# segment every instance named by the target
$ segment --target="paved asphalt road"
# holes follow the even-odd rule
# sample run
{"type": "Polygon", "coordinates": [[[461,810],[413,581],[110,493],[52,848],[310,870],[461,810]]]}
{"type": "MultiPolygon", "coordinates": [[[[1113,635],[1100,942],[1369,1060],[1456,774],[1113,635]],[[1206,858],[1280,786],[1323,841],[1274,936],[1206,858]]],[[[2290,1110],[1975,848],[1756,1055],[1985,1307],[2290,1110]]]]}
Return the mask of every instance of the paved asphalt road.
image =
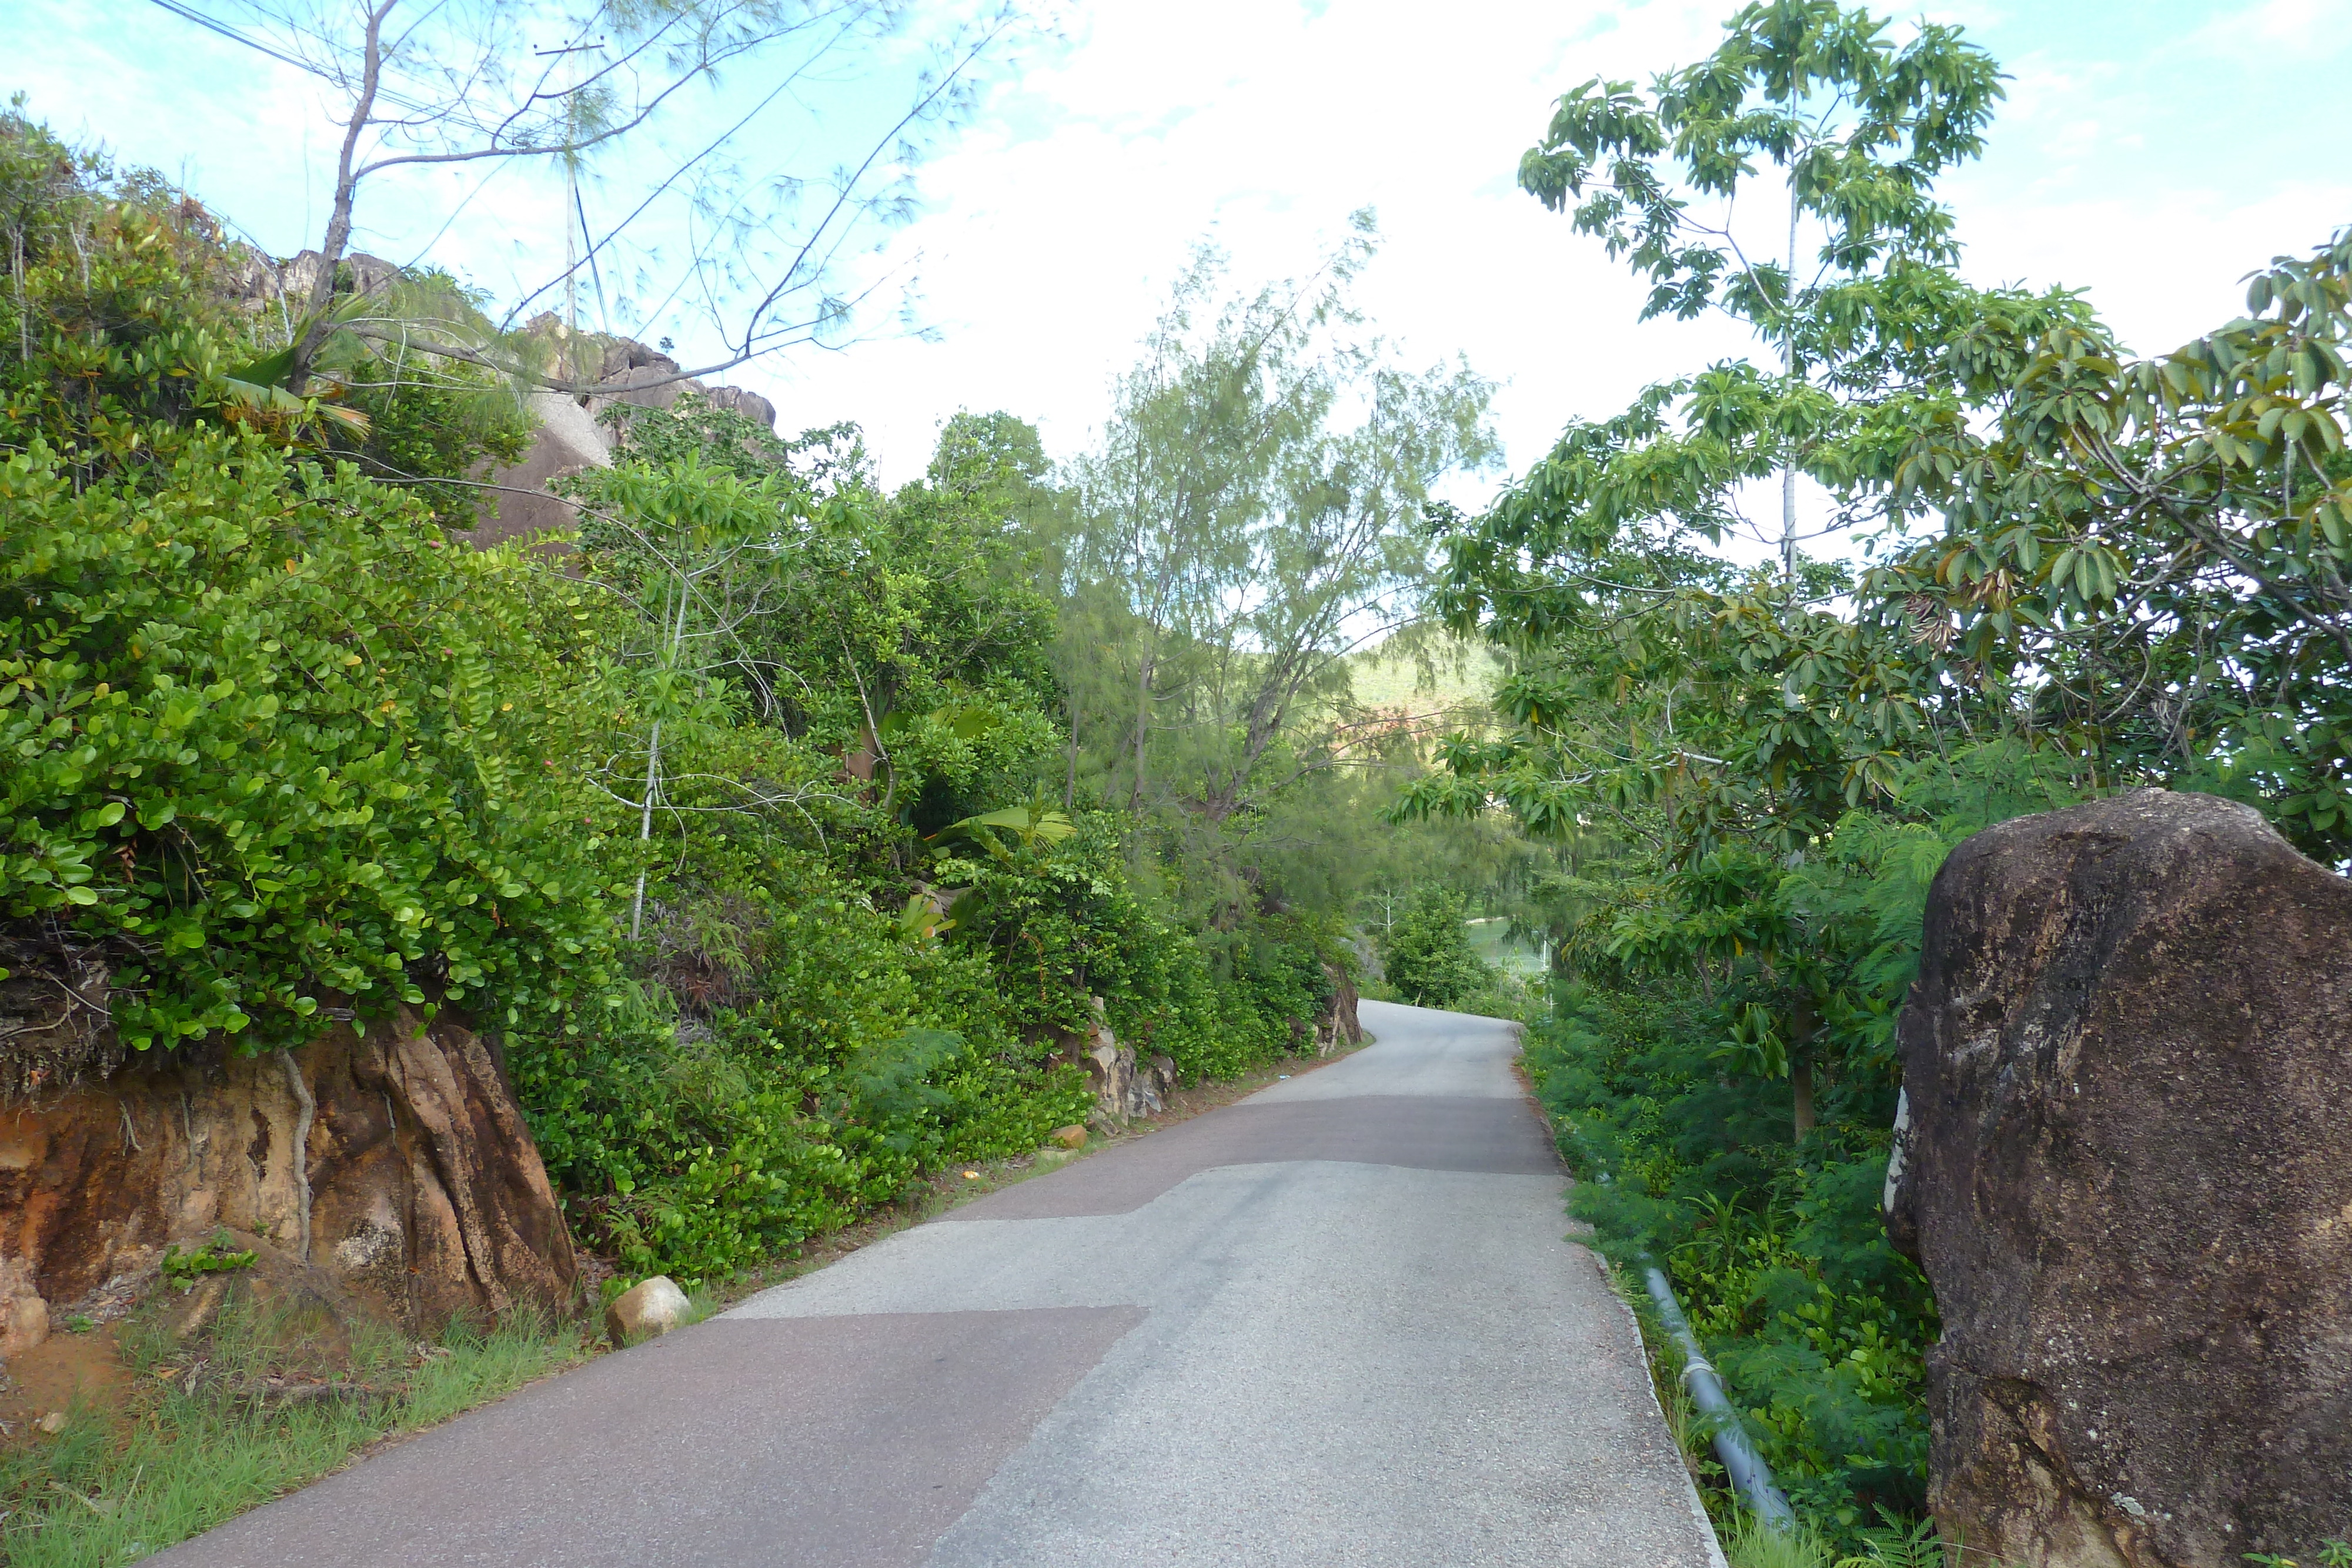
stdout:
{"type": "Polygon", "coordinates": [[[1512,1079],[1510,1030],[1488,1019],[1367,1002],[1376,1046],[1243,1101],[982,1198],[666,1339],[614,1355],[461,1418],[152,1561],[179,1568],[386,1568],[425,1564],[641,1568],[762,1564],[808,1568],[1468,1568],[1472,1565],[1706,1568],[1721,1563],[1648,1387],[1633,1324],[1583,1249],[1563,1240],[1562,1176],[1540,1123],[1512,1079]]]}

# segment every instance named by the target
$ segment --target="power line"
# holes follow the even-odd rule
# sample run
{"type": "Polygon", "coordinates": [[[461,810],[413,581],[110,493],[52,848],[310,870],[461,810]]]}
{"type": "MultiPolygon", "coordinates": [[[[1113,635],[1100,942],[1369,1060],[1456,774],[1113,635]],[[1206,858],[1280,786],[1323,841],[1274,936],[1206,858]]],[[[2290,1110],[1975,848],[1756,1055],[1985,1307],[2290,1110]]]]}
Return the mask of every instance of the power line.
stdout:
{"type": "Polygon", "coordinates": [[[325,76],[324,72],[310,63],[283,53],[265,43],[244,35],[225,23],[201,13],[178,0],[152,0],[162,8],[240,44],[312,74],[325,76]]]}
{"type": "MultiPolygon", "coordinates": [[[[264,55],[340,86],[343,85],[332,74],[316,64],[283,52],[267,43],[247,35],[180,0],[153,0],[154,4],[171,13],[264,55]]],[[[413,111],[429,113],[429,107],[380,87],[375,98],[413,111]]]]}

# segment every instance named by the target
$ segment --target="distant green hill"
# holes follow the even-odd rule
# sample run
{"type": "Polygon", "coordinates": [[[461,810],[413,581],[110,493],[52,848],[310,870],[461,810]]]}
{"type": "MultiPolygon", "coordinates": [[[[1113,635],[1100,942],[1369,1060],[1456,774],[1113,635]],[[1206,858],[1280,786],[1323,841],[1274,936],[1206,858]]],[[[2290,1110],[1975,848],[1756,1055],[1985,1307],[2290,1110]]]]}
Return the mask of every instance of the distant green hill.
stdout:
{"type": "Polygon", "coordinates": [[[1420,715],[1444,710],[1484,709],[1504,669],[1491,651],[1479,644],[1454,643],[1434,651],[1433,678],[1426,685],[1418,662],[1411,656],[1383,653],[1384,644],[1359,653],[1349,660],[1355,700],[1366,706],[1420,715]]]}

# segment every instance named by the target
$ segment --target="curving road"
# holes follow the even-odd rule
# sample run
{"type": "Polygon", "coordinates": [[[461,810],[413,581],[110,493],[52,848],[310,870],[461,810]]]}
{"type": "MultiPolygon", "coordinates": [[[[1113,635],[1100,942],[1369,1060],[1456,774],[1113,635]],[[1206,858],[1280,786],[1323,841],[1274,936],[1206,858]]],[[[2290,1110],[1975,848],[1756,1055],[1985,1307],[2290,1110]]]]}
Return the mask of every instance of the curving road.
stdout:
{"type": "Polygon", "coordinates": [[[1717,1568],[1722,1563],[1650,1392],[1634,1329],[1583,1249],[1561,1239],[1563,1178],[1542,1125],[1513,1079],[1514,1035],[1491,1019],[1366,1002],[1375,1046],[1243,1101],[991,1195],[664,1340],[618,1354],[464,1417],[154,1560],[188,1568],[786,1564],[814,1568],[1444,1568],[1497,1565],[1717,1568]]]}

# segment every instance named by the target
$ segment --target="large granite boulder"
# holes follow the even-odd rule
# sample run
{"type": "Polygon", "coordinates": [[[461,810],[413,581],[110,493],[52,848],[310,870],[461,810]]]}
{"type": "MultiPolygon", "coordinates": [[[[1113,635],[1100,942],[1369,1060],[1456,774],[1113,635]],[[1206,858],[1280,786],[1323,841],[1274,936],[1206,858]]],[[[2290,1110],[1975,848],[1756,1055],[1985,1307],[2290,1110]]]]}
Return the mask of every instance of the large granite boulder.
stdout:
{"type": "Polygon", "coordinates": [[[595,391],[576,395],[543,390],[531,394],[531,409],[540,431],[522,461],[487,476],[498,487],[496,507],[467,538],[478,547],[567,531],[576,524],[577,508],[551,492],[553,481],[613,461],[614,440],[602,416],[615,404],[651,409],[671,409],[685,393],[697,393],[712,404],[772,428],[777,413],[770,401],[746,389],[713,385],[680,374],[677,360],[634,339],[586,332],[573,334],[551,312],[532,319],[526,330],[548,344],[551,373],[581,382],[593,382],[595,391]]]}
{"type": "Polygon", "coordinates": [[[1959,845],[1937,878],[1927,907],[1920,973],[1900,1025],[1906,1124],[1889,1190],[1889,1232],[1932,1280],[1945,1327],[1928,1359],[1933,1509],[1948,1537],[2012,1568],[2221,1568],[2251,1552],[2313,1553],[2324,1540],[2352,1537],[2352,883],[2299,855],[2249,809],[2210,797],[2147,790],[1993,827],[1959,845]]]}
{"type": "MultiPolygon", "coordinates": [[[[277,267],[274,286],[264,284],[254,291],[267,299],[283,298],[297,314],[306,314],[324,263],[323,254],[308,248],[277,267]]],[[[386,291],[401,277],[403,269],[395,263],[365,253],[347,252],[339,263],[337,286],[363,296],[386,291]]]]}
{"type": "Polygon", "coordinates": [[[720,385],[708,388],[704,395],[713,406],[739,415],[772,430],[778,413],[770,400],[748,389],[720,385]]]}
{"type": "MultiPolygon", "coordinates": [[[[476,476],[494,487],[495,499],[475,528],[459,536],[478,547],[567,533],[577,524],[577,508],[552,492],[552,482],[612,462],[614,441],[601,416],[614,404],[667,410],[688,392],[772,429],[777,413],[771,401],[753,392],[681,376],[678,361],[658,350],[626,337],[570,329],[555,312],[543,312],[527,324],[524,332],[540,342],[547,375],[586,391],[536,390],[528,396],[536,438],[519,463],[476,476]]],[[[304,315],[324,264],[321,253],[308,249],[280,263],[247,246],[233,250],[224,283],[229,297],[248,312],[273,314],[289,331],[304,315]]],[[[404,276],[398,264],[355,251],[344,256],[338,268],[338,287],[362,295],[385,293],[404,276]]]]}
{"type": "Polygon", "coordinates": [[[530,393],[530,407],[537,427],[532,444],[518,464],[490,473],[488,480],[497,486],[495,504],[465,538],[482,549],[514,538],[533,539],[568,532],[576,527],[578,507],[552,492],[553,482],[590,468],[609,466],[612,460],[608,433],[597,423],[594,413],[579,400],[558,392],[541,390],[530,393]]]}

